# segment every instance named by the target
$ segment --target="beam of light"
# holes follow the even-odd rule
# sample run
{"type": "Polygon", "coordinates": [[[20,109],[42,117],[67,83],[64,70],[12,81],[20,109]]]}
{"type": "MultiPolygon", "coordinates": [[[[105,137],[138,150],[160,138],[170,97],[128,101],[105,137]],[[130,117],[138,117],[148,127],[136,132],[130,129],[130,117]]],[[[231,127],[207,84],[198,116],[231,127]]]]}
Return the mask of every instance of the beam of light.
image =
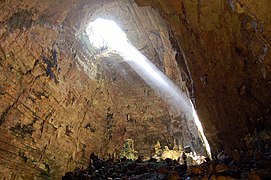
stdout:
{"type": "Polygon", "coordinates": [[[94,46],[98,48],[108,47],[120,54],[123,58],[145,82],[153,88],[160,97],[164,99],[168,103],[170,107],[170,111],[173,117],[177,117],[181,115],[185,115],[188,116],[193,115],[199,130],[204,140],[208,154],[210,149],[206,138],[203,132],[202,127],[195,110],[191,101],[184,92],[180,91],[178,87],[161,71],[145,56],[131,44],[129,42],[126,35],[118,25],[114,22],[109,20],[98,18],[98,19],[90,23],[87,29],[87,33],[92,44],[94,46]]]}
{"type": "Polygon", "coordinates": [[[199,131],[202,137],[203,141],[205,145],[205,148],[209,157],[211,158],[212,157],[211,153],[211,149],[207,139],[204,133],[202,125],[197,114],[193,104],[191,100],[190,99],[190,103],[192,107],[193,114],[194,120],[199,131]]]}

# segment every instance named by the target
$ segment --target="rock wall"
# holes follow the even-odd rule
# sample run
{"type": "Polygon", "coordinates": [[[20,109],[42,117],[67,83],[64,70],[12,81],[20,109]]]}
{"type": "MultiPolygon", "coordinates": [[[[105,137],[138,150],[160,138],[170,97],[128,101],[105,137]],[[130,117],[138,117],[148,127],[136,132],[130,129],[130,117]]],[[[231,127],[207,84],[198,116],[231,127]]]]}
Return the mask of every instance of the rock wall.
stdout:
{"type": "MultiPolygon", "coordinates": [[[[261,131],[267,131],[270,129],[271,77],[271,71],[270,67],[271,63],[270,43],[271,37],[271,11],[270,13],[271,2],[267,0],[252,1],[248,0],[212,0],[208,1],[196,0],[167,1],[151,0],[136,0],[137,3],[146,6],[150,6],[159,10],[172,29],[178,40],[178,44],[182,49],[186,59],[194,84],[194,91],[191,90],[192,97],[194,95],[197,111],[204,127],[206,135],[212,147],[213,154],[217,154],[220,150],[227,150],[231,155],[234,149],[241,150],[251,149],[256,147],[250,147],[253,140],[250,140],[250,146],[247,139],[252,138],[261,131]]],[[[271,148],[268,138],[261,142],[262,146],[261,151],[266,151],[271,148]]]]}
{"type": "Polygon", "coordinates": [[[88,164],[87,159],[90,151],[107,158],[108,153],[119,152],[126,138],[135,139],[135,149],[145,156],[151,154],[151,146],[159,139],[163,145],[172,145],[176,136],[182,145],[198,140],[195,125],[180,118],[171,118],[168,105],[151,90],[118,56],[105,54],[92,50],[84,33],[88,22],[100,16],[115,20],[127,34],[131,42],[176,83],[181,89],[192,97],[214,154],[224,149],[231,154],[235,149],[256,152],[270,150],[270,143],[268,133],[270,126],[271,81],[270,66],[271,16],[269,0],[252,1],[248,0],[212,0],[208,1],[184,0],[178,1],[136,0],[136,4],[148,7],[140,8],[132,1],[77,1],[73,0],[61,1],[1,1],[0,6],[1,11],[0,20],[0,73],[0,176],[13,179],[19,178],[30,179],[34,177],[41,178],[58,178],[65,172],[79,166],[88,164]],[[167,22],[163,21],[158,12],[167,22]]]}
{"type": "Polygon", "coordinates": [[[135,139],[135,148],[141,156],[152,156],[153,146],[159,140],[162,146],[166,145],[173,146],[173,142],[178,138],[178,144],[183,146],[193,142],[198,148],[197,150],[202,152],[201,142],[192,118],[188,122],[184,119],[171,117],[166,103],[122,60],[115,54],[107,54],[101,51],[93,50],[84,32],[88,22],[100,16],[113,19],[120,23],[133,45],[139,49],[162,70],[168,74],[183,91],[187,91],[186,86],[190,80],[186,70],[182,68],[175,60],[177,50],[172,48],[170,41],[173,37],[166,24],[156,11],[149,7],[140,8],[132,1],[61,1],[1,1],[0,6],[1,11],[0,20],[0,72],[0,177],[10,179],[31,179],[58,178],[66,172],[80,166],[87,166],[89,154],[93,152],[105,158],[110,154],[120,152],[124,142],[128,138],[135,139]]]}

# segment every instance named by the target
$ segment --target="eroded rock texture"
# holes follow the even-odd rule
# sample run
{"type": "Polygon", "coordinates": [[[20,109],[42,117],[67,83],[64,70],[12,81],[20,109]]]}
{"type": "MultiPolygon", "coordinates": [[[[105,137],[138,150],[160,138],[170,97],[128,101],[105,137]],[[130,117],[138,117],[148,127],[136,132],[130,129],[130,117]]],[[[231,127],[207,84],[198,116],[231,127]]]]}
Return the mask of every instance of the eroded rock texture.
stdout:
{"type": "Polygon", "coordinates": [[[176,136],[179,144],[184,145],[190,143],[201,144],[192,120],[172,116],[167,104],[159,98],[149,86],[140,79],[133,70],[114,53],[109,56],[102,51],[93,51],[84,32],[88,22],[100,17],[116,20],[127,34],[131,42],[163,71],[185,92],[191,96],[195,104],[214,154],[224,149],[230,153],[237,149],[238,151],[246,149],[252,154],[270,149],[270,105],[271,97],[270,63],[271,11],[271,4],[269,0],[252,1],[248,0],[173,0],[169,1],[157,0],[136,0],[137,5],[145,6],[140,8],[132,1],[84,0],[79,2],[74,0],[54,1],[22,0],[24,1],[0,1],[0,32],[0,66],[1,70],[0,81],[0,177],[32,179],[34,175],[41,178],[50,177],[56,178],[74,167],[87,164],[88,155],[93,152],[105,158],[108,153],[119,152],[126,138],[135,139],[135,149],[144,156],[150,155],[152,146],[159,139],[162,145],[172,145],[176,136]],[[158,11],[165,20],[159,17],[158,11]]]}
{"type": "MultiPolygon", "coordinates": [[[[194,94],[197,111],[203,124],[207,138],[211,145],[214,154],[223,149],[227,149],[230,152],[235,149],[250,149],[253,137],[260,132],[270,129],[270,117],[271,85],[270,80],[271,76],[270,71],[271,56],[270,51],[271,24],[270,13],[271,2],[267,0],[254,1],[246,0],[225,0],[197,1],[185,0],[177,1],[136,0],[139,4],[153,7],[161,12],[164,18],[168,21],[182,48],[185,55],[194,84],[194,94]]],[[[270,147],[269,140],[264,140],[262,146],[262,150],[267,151],[270,147]],[[268,144],[263,149],[264,144],[268,144]]]]}
{"type": "Polygon", "coordinates": [[[66,172],[80,166],[87,166],[90,152],[105,158],[110,154],[119,153],[126,139],[130,138],[135,140],[135,148],[141,156],[147,157],[154,154],[153,146],[158,140],[163,145],[173,146],[174,141],[183,146],[190,144],[195,145],[196,152],[203,152],[202,143],[192,118],[172,116],[167,103],[160,98],[118,55],[106,53],[102,50],[96,50],[92,48],[84,31],[88,22],[100,17],[112,19],[119,23],[133,45],[144,53],[156,66],[169,75],[184,92],[188,92],[187,87],[191,82],[187,68],[184,63],[176,62],[175,55],[180,53],[173,35],[166,22],[160,17],[158,12],[149,7],[140,8],[132,1],[61,1],[1,1],[0,6],[1,11],[0,20],[0,61],[1,74],[0,79],[0,158],[0,177],[13,179],[21,178],[25,179],[42,178],[59,178],[66,172]]]}

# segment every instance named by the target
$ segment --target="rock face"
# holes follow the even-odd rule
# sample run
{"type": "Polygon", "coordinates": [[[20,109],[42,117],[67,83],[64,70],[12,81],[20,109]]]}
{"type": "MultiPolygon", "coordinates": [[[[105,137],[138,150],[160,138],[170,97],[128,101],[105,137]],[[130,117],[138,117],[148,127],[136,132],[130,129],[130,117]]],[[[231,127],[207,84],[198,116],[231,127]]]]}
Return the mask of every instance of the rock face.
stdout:
{"type": "MultiPolygon", "coordinates": [[[[271,77],[270,69],[271,61],[270,45],[271,35],[271,13],[269,9],[271,5],[270,1],[266,0],[255,1],[245,0],[227,0],[194,1],[188,0],[174,1],[136,0],[137,3],[146,6],[151,6],[156,9],[158,9],[169,24],[177,38],[178,42],[184,53],[194,84],[194,96],[198,114],[204,127],[207,138],[212,148],[212,152],[215,154],[221,150],[226,149],[229,153],[236,149],[241,150],[252,148],[251,146],[260,132],[270,129],[271,77]],[[249,144],[247,139],[251,139],[249,144]]],[[[270,149],[270,140],[262,140],[269,145],[259,151],[265,151],[270,149]]]]}
{"type": "Polygon", "coordinates": [[[175,142],[181,146],[192,144],[197,152],[205,152],[193,118],[172,116],[167,103],[160,97],[116,54],[94,49],[91,45],[84,31],[88,23],[98,17],[103,17],[115,20],[127,34],[131,43],[143,53],[158,67],[163,71],[185,92],[189,94],[187,88],[191,82],[185,64],[176,62],[175,55],[180,53],[174,37],[166,22],[161,18],[158,12],[149,7],[140,8],[132,1],[65,1],[31,1],[26,0],[18,2],[1,2],[0,29],[0,66],[1,70],[0,81],[0,177],[9,179],[60,178],[64,173],[77,167],[88,165],[88,158],[91,151],[106,159],[109,154],[119,154],[126,139],[133,139],[139,156],[148,157],[154,154],[154,146],[157,141],[172,148],[175,142]]]}
{"type": "Polygon", "coordinates": [[[25,0],[21,1],[0,1],[0,70],[0,177],[15,179],[20,178],[26,179],[41,178],[58,178],[65,172],[79,166],[85,166],[90,152],[94,152],[102,157],[107,157],[109,153],[118,153],[126,139],[134,139],[135,149],[142,156],[152,155],[152,146],[159,140],[162,146],[173,145],[174,140],[182,146],[192,142],[200,153],[201,142],[192,118],[183,117],[173,117],[166,102],[161,99],[118,55],[92,49],[84,31],[88,23],[99,17],[115,20],[125,32],[133,45],[143,53],[178,85],[182,91],[187,93],[193,100],[214,154],[224,149],[231,154],[235,149],[240,150],[249,149],[250,154],[270,150],[270,138],[271,90],[270,58],[271,26],[271,3],[267,0],[252,1],[248,0],[212,0],[208,1],[174,0],[169,1],[157,0],[135,0],[139,7],[133,1],[109,0],[100,1],[96,0],[37,1],[25,0]]]}

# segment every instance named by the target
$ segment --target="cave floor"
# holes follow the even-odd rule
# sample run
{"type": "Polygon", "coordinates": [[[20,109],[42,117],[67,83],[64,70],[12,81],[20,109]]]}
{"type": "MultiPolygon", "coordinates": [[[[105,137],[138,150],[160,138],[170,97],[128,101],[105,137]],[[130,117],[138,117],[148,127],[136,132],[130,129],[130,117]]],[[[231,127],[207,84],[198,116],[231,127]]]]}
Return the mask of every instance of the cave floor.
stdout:
{"type": "Polygon", "coordinates": [[[62,180],[75,180],[79,179],[86,180],[110,179],[127,180],[125,179],[138,180],[160,180],[167,179],[171,180],[186,179],[212,179],[216,180],[247,179],[254,180],[267,179],[271,179],[271,157],[251,158],[240,158],[234,159],[224,156],[216,160],[211,160],[207,158],[205,162],[199,165],[192,165],[180,164],[177,160],[167,159],[158,162],[156,159],[151,159],[147,161],[142,161],[140,158],[134,161],[124,158],[120,160],[104,160],[92,155],[90,158],[90,165],[86,168],[79,168],[72,172],[68,172],[63,176],[62,180]]]}

